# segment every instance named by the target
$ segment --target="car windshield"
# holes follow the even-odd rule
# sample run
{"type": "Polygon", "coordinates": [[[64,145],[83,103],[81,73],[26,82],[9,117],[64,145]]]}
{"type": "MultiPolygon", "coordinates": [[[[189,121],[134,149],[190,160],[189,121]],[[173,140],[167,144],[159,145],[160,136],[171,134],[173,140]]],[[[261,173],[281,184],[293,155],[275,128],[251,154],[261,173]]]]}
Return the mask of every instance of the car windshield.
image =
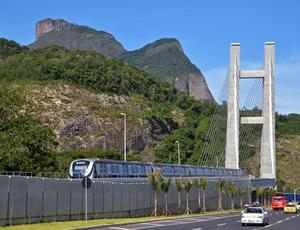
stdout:
{"type": "Polygon", "coordinates": [[[293,204],[287,204],[286,207],[295,207],[295,205],[293,204]]]}
{"type": "Polygon", "coordinates": [[[273,200],[276,201],[282,201],[284,199],[281,197],[274,197],[273,200]]]}
{"type": "Polygon", "coordinates": [[[260,208],[247,208],[245,212],[246,213],[263,213],[262,209],[260,208]]]}

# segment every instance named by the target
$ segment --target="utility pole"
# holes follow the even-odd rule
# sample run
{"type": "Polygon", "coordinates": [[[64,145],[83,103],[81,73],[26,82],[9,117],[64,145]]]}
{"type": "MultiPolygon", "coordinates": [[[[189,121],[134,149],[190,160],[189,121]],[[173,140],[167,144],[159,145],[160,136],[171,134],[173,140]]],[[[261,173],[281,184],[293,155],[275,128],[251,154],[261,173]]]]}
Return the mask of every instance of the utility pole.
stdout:
{"type": "Polygon", "coordinates": [[[126,114],[125,113],[121,113],[122,116],[124,116],[124,160],[126,163],[127,159],[127,153],[126,138],[126,127],[127,129],[126,124],[126,114]]]}
{"type": "Polygon", "coordinates": [[[179,141],[175,141],[175,142],[177,145],[178,159],[178,165],[182,164],[181,163],[180,152],[180,145],[179,141]]]}
{"type": "Polygon", "coordinates": [[[216,162],[216,166],[218,169],[219,165],[219,160],[217,156],[215,156],[216,162]]]}

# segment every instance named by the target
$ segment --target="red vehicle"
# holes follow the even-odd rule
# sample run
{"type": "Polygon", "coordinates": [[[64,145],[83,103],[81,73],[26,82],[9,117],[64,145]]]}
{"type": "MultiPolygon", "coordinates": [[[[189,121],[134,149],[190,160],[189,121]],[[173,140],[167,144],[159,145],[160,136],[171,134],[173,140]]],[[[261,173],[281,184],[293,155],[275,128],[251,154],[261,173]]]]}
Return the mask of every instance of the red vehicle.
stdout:
{"type": "Polygon", "coordinates": [[[284,209],[285,206],[288,202],[285,197],[286,196],[279,195],[275,195],[277,196],[272,196],[272,206],[273,210],[282,209],[284,209]]]}

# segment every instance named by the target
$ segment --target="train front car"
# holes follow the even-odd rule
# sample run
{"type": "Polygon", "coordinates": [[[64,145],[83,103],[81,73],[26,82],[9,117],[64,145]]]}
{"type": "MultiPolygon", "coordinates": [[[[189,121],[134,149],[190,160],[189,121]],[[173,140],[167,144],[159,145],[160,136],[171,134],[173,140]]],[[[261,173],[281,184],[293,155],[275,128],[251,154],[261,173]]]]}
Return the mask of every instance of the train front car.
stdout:
{"type": "Polygon", "coordinates": [[[86,176],[90,177],[91,178],[93,177],[92,172],[93,174],[93,170],[94,160],[84,159],[78,159],[80,160],[75,160],[70,164],[69,173],[69,178],[82,178],[86,176]]]}

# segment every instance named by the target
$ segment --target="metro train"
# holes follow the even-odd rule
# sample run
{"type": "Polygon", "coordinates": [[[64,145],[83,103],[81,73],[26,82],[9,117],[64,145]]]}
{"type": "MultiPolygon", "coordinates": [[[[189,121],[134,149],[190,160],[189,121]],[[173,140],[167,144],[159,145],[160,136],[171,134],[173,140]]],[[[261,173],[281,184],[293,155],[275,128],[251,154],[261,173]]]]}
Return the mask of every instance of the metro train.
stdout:
{"type": "Polygon", "coordinates": [[[110,177],[131,178],[137,177],[144,178],[156,170],[160,170],[162,175],[168,177],[198,177],[202,176],[209,177],[240,177],[248,175],[245,171],[237,169],[233,169],[219,168],[197,166],[183,165],[170,164],[154,163],[153,164],[147,163],[127,161],[128,162],[112,160],[88,159],[79,159],[71,162],[69,170],[69,178],[81,178],[85,177],[94,178],[106,178],[110,177]]]}

